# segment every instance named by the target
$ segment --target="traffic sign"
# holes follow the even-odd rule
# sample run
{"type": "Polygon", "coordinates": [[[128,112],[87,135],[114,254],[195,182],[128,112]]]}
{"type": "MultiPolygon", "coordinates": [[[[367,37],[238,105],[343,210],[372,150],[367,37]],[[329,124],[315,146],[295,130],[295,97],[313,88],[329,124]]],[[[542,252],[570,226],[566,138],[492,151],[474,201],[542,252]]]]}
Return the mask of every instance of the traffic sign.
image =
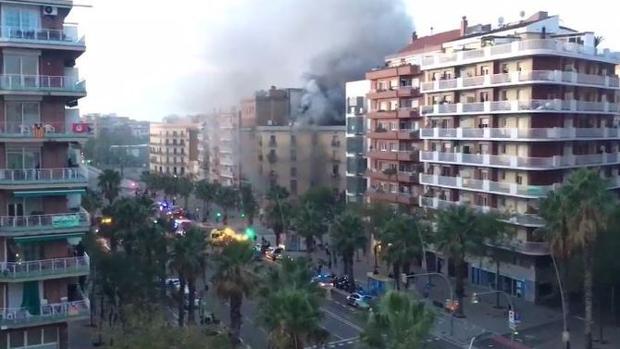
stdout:
{"type": "Polygon", "coordinates": [[[509,310],[508,315],[509,328],[514,331],[516,330],[518,325],[521,321],[520,316],[518,313],[513,310],[509,310]]]}

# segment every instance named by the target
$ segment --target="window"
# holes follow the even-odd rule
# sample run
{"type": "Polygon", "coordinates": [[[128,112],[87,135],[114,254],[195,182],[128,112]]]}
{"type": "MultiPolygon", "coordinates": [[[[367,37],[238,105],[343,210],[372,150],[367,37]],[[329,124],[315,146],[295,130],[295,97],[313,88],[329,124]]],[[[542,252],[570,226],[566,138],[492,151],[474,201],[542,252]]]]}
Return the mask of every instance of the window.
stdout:
{"type": "Polygon", "coordinates": [[[30,169],[35,168],[38,166],[40,167],[41,160],[40,155],[40,150],[36,147],[22,147],[18,148],[11,148],[7,149],[6,153],[7,157],[6,164],[7,168],[12,169],[30,169]]]}
{"type": "Polygon", "coordinates": [[[41,329],[37,328],[35,329],[28,329],[27,332],[27,343],[29,346],[32,345],[37,345],[42,344],[42,336],[41,329]]]}
{"type": "Polygon", "coordinates": [[[335,177],[339,176],[339,165],[335,164],[333,165],[332,166],[332,175],[335,177]]]}
{"type": "Polygon", "coordinates": [[[290,170],[290,174],[292,177],[296,177],[297,175],[297,168],[295,167],[291,167],[290,170]]]}
{"type": "Polygon", "coordinates": [[[295,161],[297,160],[296,151],[295,149],[291,149],[290,152],[290,159],[291,161],[295,161]]]}
{"type": "Polygon", "coordinates": [[[295,195],[297,194],[297,180],[290,180],[290,192],[295,195]]]}
{"type": "MultiPolygon", "coordinates": [[[[291,135],[290,137],[290,141],[291,145],[296,145],[296,135],[291,135]]],[[[275,143],[275,140],[274,141],[275,143]]]]}
{"type": "Polygon", "coordinates": [[[506,144],[500,144],[499,150],[501,154],[505,154],[506,152],[506,144]]]}
{"type": "Polygon", "coordinates": [[[30,55],[22,55],[6,54],[3,58],[3,71],[5,75],[8,75],[6,83],[10,86],[19,87],[35,87],[39,85],[39,81],[36,76],[38,75],[39,67],[38,56],[30,55]]]}
{"type": "Polygon", "coordinates": [[[57,342],[58,340],[58,333],[57,328],[51,327],[46,327],[45,329],[44,327],[43,339],[44,343],[48,343],[57,342]]]}
{"type": "Polygon", "coordinates": [[[482,102],[487,102],[489,99],[489,93],[487,92],[480,92],[479,97],[480,97],[479,101],[482,102]]]}
{"type": "Polygon", "coordinates": [[[505,101],[508,99],[507,96],[507,92],[506,90],[502,90],[501,92],[500,90],[500,100],[505,101]]]}
{"type": "Polygon", "coordinates": [[[522,181],[522,177],[521,175],[517,175],[516,178],[516,183],[520,185],[522,184],[523,180],[522,181]]]}
{"type": "Polygon", "coordinates": [[[40,122],[40,112],[39,103],[21,102],[6,102],[5,107],[7,126],[7,131],[13,133],[28,133],[32,131],[32,125],[40,122]]]}
{"type": "Polygon", "coordinates": [[[505,180],[506,176],[505,175],[505,171],[501,170],[500,169],[499,174],[500,179],[505,180]]]}
{"type": "Polygon", "coordinates": [[[4,26],[13,28],[26,29],[36,29],[40,28],[40,6],[20,6],[3,4],[2,9],[2,21],[4,26]]]}
{"type": "Polygon", "coordinates": [[[177,174],[177,167],[173,167],[173,174],[177,174]]]}
{"type": "Polygon", "coordinates": [[[519,72],[523,71],[522,70],[521,62],[517,62],[516,65],[516,70],[519,72]]]}
{"type": "Polygon", "coordinates": [[[501,69],[502,73],[506,74],[507,73],[509,72],[508,66],[509,65],[505,63],[501,65],[501,69]]]}

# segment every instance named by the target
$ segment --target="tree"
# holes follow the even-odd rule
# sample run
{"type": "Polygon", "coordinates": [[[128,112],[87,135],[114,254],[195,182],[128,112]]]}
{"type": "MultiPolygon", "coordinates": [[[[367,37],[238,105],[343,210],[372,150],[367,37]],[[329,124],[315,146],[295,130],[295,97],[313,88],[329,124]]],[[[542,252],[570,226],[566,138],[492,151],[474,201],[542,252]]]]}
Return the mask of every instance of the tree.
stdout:
{"type": "Polygon", "coordinates": [[[491,214],[479,213],[466,206],[453,206],[439,212],[437,218],[437,230],[435,234],[433,242],[442,253],[453,260],[455,267],[455,279],[456,285],[455,289],[456,295],[460,305],[456,311],[457,315],[464,316],[463,307],[465,268],[465,256],[472,254],[480,254],[484,251],[486,244],[496,241],[505,230],[504,224],[499,221],[497,216],[491,214]]]}
{"type": "Polygon", "coordinates": [[[206,250],[206,241],[203,231],[197,228],[191,228],[186,231],[184,235],[177,235],[172,245],[172,252],[170,264],[171,268],[177,272],[180,283],[178,298],[178,306],[179,316],[178,321],[180,326],[184,326],[185,285],[187,285],[188,291],[188,321],[191,325],[195,322],[194,315],[194,302],[196,290],[196,280],[203,272],[205,266],[206,250]]]}
{"type": "Polygon", "coordinates": [[[345,275],[353,276],[353,263],[354,255],[357,250],[365,247],[368,240],[363,228],[363,223],[361,217],[357,213],[350,211],[346,211],[336,217],[330,229],[330,236],[334,250],[342,257],[344,272],[345,275]]]}
{"type": "Polygon", "coordinates": [[[101,198],[101,197],[98,193],[87,188],[86,193],[82,198],[82,206],[88,213],[94,214],[101,208],[103,204],[101,198]]]}
{"type": "Polygon", "coordinates": [[[184,198],[184,207],[187,211],[189,208],[189,197],[193,191],[194,189],[194,183],[189,178],[185,177],[177,177],[179,178],[175,178],[176,182],[177,191],[180,196],[184,198]]]}
{"type": "Polygon", "coordinates": [[[207,212],[209,203],[215,200],[216,194],[218,190],[218,186],[217,183],[211,183],[204,179],[196,183],[195,190],[195,194],[197,198],[203,202],[203,215],[208,216],[207,212]]]}
{"type": "Polygon", "coordinates": [[[110,205],[119,194],[121,182],[121,177],[119,173],[113,170],[105,169],[98,177],[98,185],[103,195],[108,201],[110,205]]]}
{"type": "Polygon", "coordinates": [[[237,190],[233,187],[227,186],[220,186],[216,194],[215,202],[223,209],[224,213],[224,219],[227,220],[229,210],[233,209],[237,206],[238,200],[238,194],[237,190]]]}
{"type": "Polygon", "coordinates": [[[405,293],[391,291],[384,296],[379,303],[377,309],[371,312],[364,330],[361,335],[362,341],[372,348],[387,349],[417,349],[423,347],[423,342],[428,336],[432,327],[434,318],[433,313],[429,310],[425,309],[424,303],[415,300],[405,293]]]}
{"type": "Polygon", "coordinates": [[[255,284],[254,276],[250,273],[248,269],[252,262],[254,257],[254,253],[249,242],[245,241],[232,241],[223,247],[221,253],[215,255],[214,260],[216,266],[216,270],[213,279],[217,295],[221,298],[228,300],[230,305],[230,320],[231,340],[233,345],[237,345],[239,342],[240,329],[242,324],[241,309],[243,298],[249,295],[255,284]]]}
{"type": "Polygon", "coordinates": [[[420,237],[424,235],[427,228],[422,222],[406,215],[396,215],[382,226],[377,237],[380,241],[381,253],[385,261],[392,266],[396,288],[400,290],[400,277],[401,271],[408,274],[410,264],[413,258],[421,255],[423,242],[420,237]]]}
{"type": "Polygon", "coordinates": [[[289,221],[292,215],[292,208],[286,199],[290,196],[286,188],[275,185],[270,188],[267,194],[267,198],[269,203],[266,209],[266,214],[267,224],[273,229],[276,239],[276,245],[281,244],[281,234],[286,232],[287,228],[289,225],[289,221]]]}
{"type": "Polygon", "coordinates": [[[318,209],[310,202],[305,202],[295,209],[292,219],[295,230],[299,235],[305,239],[306,249],[309,254],[314,250],[314,238],[322,235],[325,229],[324,217],[318,209]]]}
{"type": "Polygon", "coordinates": [[[243,214],[247,215],[248,225],[252,225],[255,217],[258,210],[258,204],[254,195],[252,189],[251,185],[247,184],[240,185],[240,208],[243,214]]]}
{"type": "Polygon", "coordinates": [[[320,326],[322,314],[319,308],[324,297],[324,291],[316,284],[311,282],[311,269],[308,260],[300,258],[294,260],[284,259],[280,267],[270,270],[259,289],[258,318],[259,322],[267,329],[270,346],[275,349],[302,348],[308,343],[322,344],[327,338],[327,334],[320,326]]]}
{"type": "MultiPolygon", "coordinates": [[[[566,234],[561,241],[566,244],[565,249],[571,252],[579,250],[583,258],[584,274],[584,296],[585,318],[584,333],[586,340],[586,349],[592,349],[592,343],[593,282],[594,250],[598,234],[606,230],[616,201],[612,194],[607,190],[608,186],[605,180],[601,178],[597,171],[586,169],[579,169],[571,174],[564,185],[559,189],[557,194],[553,194],[547,199],[545,215],[552,219],[565,220],[565,231],[559,230],[559,234],[566,234]],[[561,209],[564,213],[553,212],[561,209]]],[[[554,228],[562,223],[555,222],[554,228]]]]}

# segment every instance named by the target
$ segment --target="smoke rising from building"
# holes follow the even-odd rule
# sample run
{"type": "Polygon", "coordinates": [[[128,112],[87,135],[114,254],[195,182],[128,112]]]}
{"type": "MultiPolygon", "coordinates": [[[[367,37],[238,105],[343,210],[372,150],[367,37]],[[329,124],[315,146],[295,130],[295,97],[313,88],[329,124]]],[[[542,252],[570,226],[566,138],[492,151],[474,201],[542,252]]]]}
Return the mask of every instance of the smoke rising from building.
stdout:
{"type": "Polygon", "coordinates": [[[382,63],[383,57],[406,45],[413,26],[401,0],[275,0],[265,1],[239,0],[232,4],[225,17],[208,23],[209,37],[203,54],[209,66],[204,77],[192,80],[185,89],[185,103],[197,104],[190,109],[226,108],[238,104],[239,99],[272,85],[280,87],[303,87],[306,91],[302,99],[302,118],[309,123],[328,124],[343,120],[344,110],[344,82],[351,80],[362,79],[367,70],[382,63]]]}

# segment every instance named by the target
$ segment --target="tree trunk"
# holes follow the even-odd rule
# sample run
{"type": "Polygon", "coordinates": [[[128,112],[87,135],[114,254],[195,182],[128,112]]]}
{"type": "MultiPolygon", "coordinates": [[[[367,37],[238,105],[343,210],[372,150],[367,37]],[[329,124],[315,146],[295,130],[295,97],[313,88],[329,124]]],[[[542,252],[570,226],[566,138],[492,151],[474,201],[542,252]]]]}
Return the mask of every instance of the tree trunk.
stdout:
{"type": "Polygon", "coordinates": [[[500,307],[501,309],[500,300],[500,292],[499,294],[500,287],[499,283],[500,271],[500,263],[496,255],[496,269],[495,288],[497,292],[496,293],[496,303],[495,307],[499,309],[500,307]]]}
{"type": "Polygon", "coordinates": [[[584,301],[585,311],[584,313],[585,319],[584,325],[585,349],[592,349],[592,317],[593,297],[592,293],[593,291],[593,265],[592,246],[586,245],[583,252],[584,270],[584,301]]]}
{"type": "Polygon", "coordinates": [[[180,285],[180,287],[178,293],[178,325],[179,327],[183,327],[185,322],[185,312],[184,305],[185,297],[184,293],[186,282],[185,278],[183,277],[179,277],[180,285]]]}
{"type": "Polygon", "coordinates": [[[196,291],[195,284],[195,278],[193,277],[188,279],[188,292],[189,290],[188,299],[188,324],[191,325],[195,324],[195,305],[194,303],[196,291]]]}
{"type": "Polygon", "coordinates": [[[234,346],[238,345],[240,341],[240,331],[242,323],[241,307],[242,305],[242,295],[232,295],[230,298],[230,323],[231,321],[230,329],[231,341],[234,346]]]}
{"type": "Polygon", "coordinates": [[[460,257],[455,259],[455,281],[456,285],[455,290],[456,296],[459,306],[454,314],[458,317],[463,317],[465,316],[463,308],[464,288],[464,263],[463,258],[460,257]]]}
{"type": "Polygon", "coordinates": [[[207,219],[206,211],[207,213],[207,200],[202,200],[203,202],[203,208],[202,212],[203,216],[202,215],[203,221],[206,217],[207,219]]]}
{"type": "Polygon", "coordinates": [[[306,251],[309,254],[311,254],[313,250],[313,245],[314,241],[313,236],[310,235],[305,237],[306,251]]]}
{"type": "Polygon", "coordinates": [[[189,196],[184,196],[184,209],[186,210],[190,210],[188,209],[189,205],[189,196]]]}
{"type": "Polygon", "coordinates": [[[400,276],[400,267],[399,263],[393,263],[392,268],[394,277],[394,281],[396,290],[400,290],[401,283],[400,276]]]}

